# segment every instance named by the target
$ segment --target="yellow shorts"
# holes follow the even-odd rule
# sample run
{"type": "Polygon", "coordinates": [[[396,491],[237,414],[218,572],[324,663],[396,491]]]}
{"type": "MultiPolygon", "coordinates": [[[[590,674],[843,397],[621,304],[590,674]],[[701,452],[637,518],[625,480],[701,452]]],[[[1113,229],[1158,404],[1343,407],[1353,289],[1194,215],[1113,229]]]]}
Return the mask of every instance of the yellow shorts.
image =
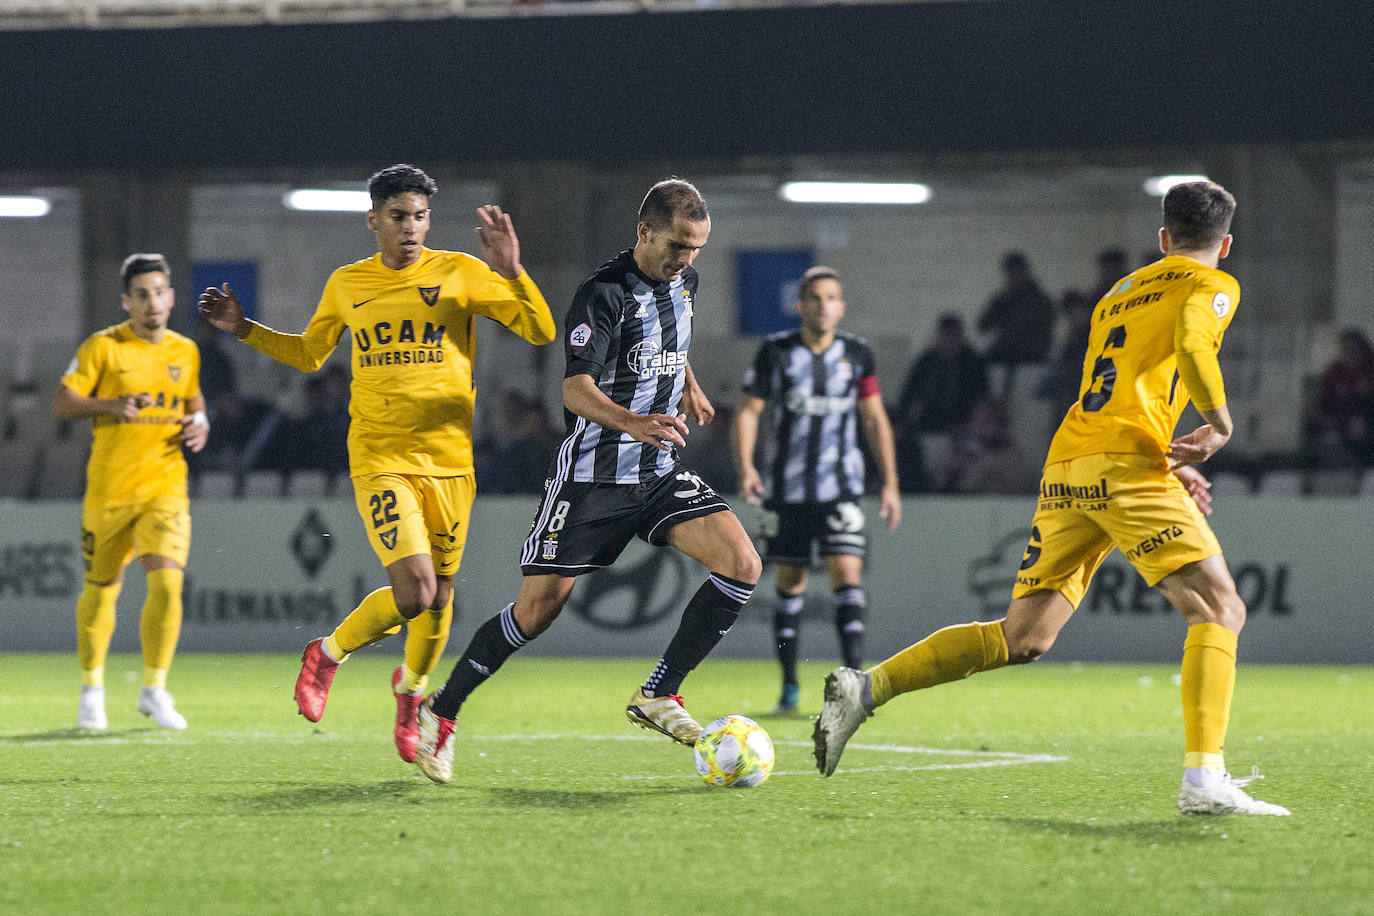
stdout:
{"type": "Polygon", "coordinates": [[[1013,590],[1014,598],[1045,589],[1060,590],[1075,608],[1079,605],[1095,572],[1113,547],[1118,547],[1150,587],[1183,566],[1221,553],[1220,544],[1183,484],[1156,460],[1128,454],[1086,456],[1045,465],[1029,542],[1013,590]]]}
{"type": "Polygon", "coordinates": [[[356,504],[374,551],[384,566],[406,557],[425,554],[431,555],[437,576],[453,575],[460,565],[476,490],[474,474],[452,477],[433,477],[404,474],[371,474],[352,478],[356,504]]]}
{"type": "Polygon", "coordinates": [[[159,496],[145,502],[105,508],[83,506],[81,521],[81,547],[86,577],[89,581],[103,583],[115,581],[124,567],[135,556],[157,555],[171,559],[184,568],[188,558],[191,533],[191,523],[188,498],[180,494],[159,496]]]}

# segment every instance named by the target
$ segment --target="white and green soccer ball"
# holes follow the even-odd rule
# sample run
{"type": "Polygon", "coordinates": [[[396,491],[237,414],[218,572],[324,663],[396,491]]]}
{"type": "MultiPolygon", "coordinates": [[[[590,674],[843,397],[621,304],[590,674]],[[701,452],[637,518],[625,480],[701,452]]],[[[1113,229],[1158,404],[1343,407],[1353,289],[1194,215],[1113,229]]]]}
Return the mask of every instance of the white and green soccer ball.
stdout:
{"type": "Polygon", "coordinates": [[[774,764],[775,755],[772,742],[766,731],[754,721],[742,715],[730,715],[714,720],[705,726],[694,747],[694,760],[696,771],[709,786],[750,788],[759,786],[768,778],[774,764]]]}

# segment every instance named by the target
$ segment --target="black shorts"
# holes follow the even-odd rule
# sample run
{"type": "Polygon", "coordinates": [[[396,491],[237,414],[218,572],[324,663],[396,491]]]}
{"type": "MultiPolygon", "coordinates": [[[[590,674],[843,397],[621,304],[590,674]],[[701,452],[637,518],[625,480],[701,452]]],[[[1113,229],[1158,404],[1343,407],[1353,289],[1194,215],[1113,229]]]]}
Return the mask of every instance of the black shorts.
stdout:
{"type": "Polygon", "coordinates": [[[635,535],[654,546],[666,546],[668,531],[676,524],[722,511],[731,511],[729,505],[693,472],[680,467],[648,484],[613,484],[555,481],[549,483],[521,552],[520,565],[523,575],[552,574],[574,576],[612,565],[635,535]]]}
{"type": "Polygon", "coordinates": [[[811,566],[814,548],[818,546],[820,556],[843,555],[866,556],[865,516],[858,502],[853,500],[784,504],[771,507],[763,532],[766,541],[765,558],[781,565],[803,567],[811,566]]]}

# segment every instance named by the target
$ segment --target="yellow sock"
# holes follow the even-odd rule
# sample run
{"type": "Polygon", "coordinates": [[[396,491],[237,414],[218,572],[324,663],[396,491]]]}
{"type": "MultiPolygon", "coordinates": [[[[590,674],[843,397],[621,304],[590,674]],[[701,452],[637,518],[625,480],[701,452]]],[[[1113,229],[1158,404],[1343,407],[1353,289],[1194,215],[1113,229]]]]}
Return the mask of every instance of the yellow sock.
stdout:
{"type": "Polygon", "coordinates": [[[356,609],[350,612],[325,641],[325,648],[334,659],[342,661],[353,652],[374,644],[389,635],[397,634],[405,620],[396,607],[392,589],[388,586],[374,591],[365,597],[356,609]]]}
{"type": "Polygon", "coordinates": [[[428,677],[437,666],[448,639],[452,617],[452,597],[448,604],[438,611],[425,611],[408,623],[405,647],[404,688],[412,692],[422,690],[427,683],[428,677]]]}
{"type": "Polygon", "coordinates": [[[172,661],[181,630],[183,613],[182,590],[185,572],[178,568],[164,568],[147,571],[147,597],[142,611],[140,630],[144,661],[144,686],[165,686],[166,672],[172,661]],[[161,683],[155,673],[150,681],[149,671],[161,672],[161,683]]]}
{"type": "Polygon", "coordinates": [[[1184,649],[1181,671],[1182,710],[1185,735],[1185,767],[1219,771],[1224,770],[1223,750],[1234,689],[1238,635],[1220,624],[1204,623],[1189,627],[1184,649]]]}
{"type": "Polygon", "coordinates": [[[1001,621],[989,623],[974,622],[941,629],[869,670],[873,698],[878,706],[897,695],[967,677],[972,674],[1006,666],[1008,659],[1008,649],[1001,621]]]}
{"type": "Polygon", "coordinates": [[[87,581],[84,585],[76,606],[76,621],[78,660],[82,671],[82,684],[86,686],[103,686],[105,662],[116,621],[116,603],[123,584],[117,582],[109,585],[99,585],[87,581]]]}

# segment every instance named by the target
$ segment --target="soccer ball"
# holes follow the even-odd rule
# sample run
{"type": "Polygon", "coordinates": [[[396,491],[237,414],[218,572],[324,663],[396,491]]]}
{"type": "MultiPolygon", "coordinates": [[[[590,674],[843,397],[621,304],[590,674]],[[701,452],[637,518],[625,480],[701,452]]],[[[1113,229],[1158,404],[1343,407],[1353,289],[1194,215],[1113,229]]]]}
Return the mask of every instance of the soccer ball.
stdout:
{"type": "Polygon", "coordinates": [[[771,773],[775,758],[773,745],[767,732],[754,721],[742,715],[731,715],[711,721],[703,730],[694,747],[694,760],[696,771],[708,786],[750,788],[760,786],[771,773]]]}

